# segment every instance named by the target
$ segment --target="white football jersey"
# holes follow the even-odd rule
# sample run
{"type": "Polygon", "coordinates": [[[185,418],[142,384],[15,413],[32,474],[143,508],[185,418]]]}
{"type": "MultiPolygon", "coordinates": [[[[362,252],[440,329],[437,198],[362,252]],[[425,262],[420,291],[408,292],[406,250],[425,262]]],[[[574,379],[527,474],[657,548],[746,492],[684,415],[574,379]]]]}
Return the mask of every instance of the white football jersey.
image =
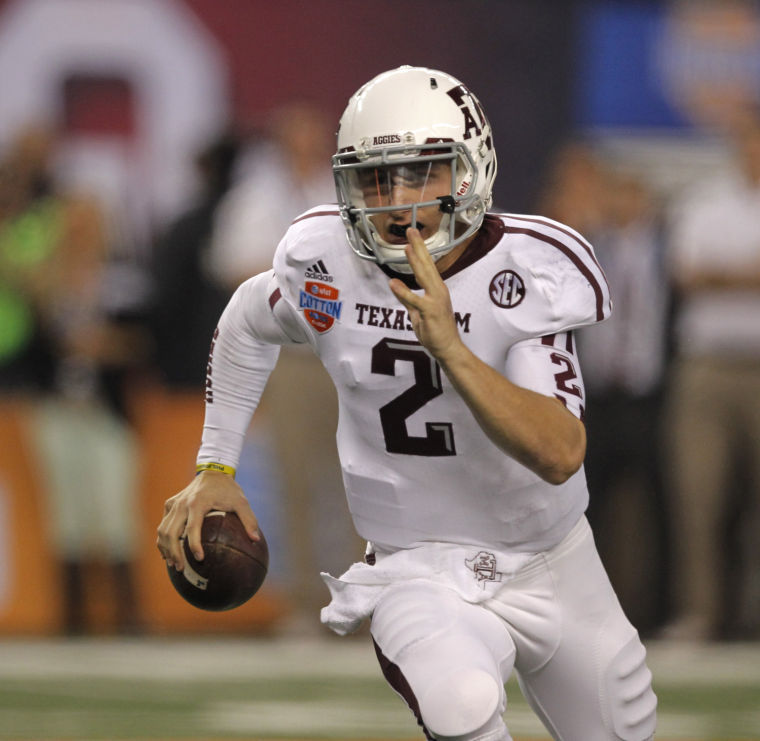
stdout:
{"type": "MultiPolygon", "coordinates": [[[[424,542],[445,542],[489,546],[503,551],[538,552],[557,544],[570,530],[586,509],[588,497],[583,468],[562,485],[551,485],[497,448],[486,436],[441,369],[416,338],[406,311],[388,288],[389,276],[402,277],[415,289],[413,278],[392,273],[351,253],[336,207],[324,206],[308,211],[291,226],[277,249],[265,299],[244,285],[225,313],[248,317],[242,326],[254,328],[262,311],[270,311],[286,335],[310,343],[336,384],[340,409],[337,439],[348,503],[358,533],[382,549],[409,548],[424,542]]],[[[472,244],[444,275],[462,339],[478,357],[519,385],[559,399],[580,418],[585,398],[571,330],[606,319],[612,309],[607,284],[590,246],[572,229],[542,217],[489,214],[472,244]]],[[[208,414],[199,460],[220,458],[221,415],[208,414]]],[[[225,376],[228,361],[215,358],[213,377],[225,376]]],[[[235,316],[221,320],[217,345],[235,316]]],[[[319,435],[325,433],[317,420],[304,420],[319,435]]]]}

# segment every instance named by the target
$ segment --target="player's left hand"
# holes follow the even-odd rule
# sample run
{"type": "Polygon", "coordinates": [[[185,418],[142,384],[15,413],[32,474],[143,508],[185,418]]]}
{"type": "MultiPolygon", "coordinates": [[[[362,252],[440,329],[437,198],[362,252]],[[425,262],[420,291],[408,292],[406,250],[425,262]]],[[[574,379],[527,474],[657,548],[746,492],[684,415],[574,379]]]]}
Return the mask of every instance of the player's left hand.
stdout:
{"type": "Polygon", "coordinates": [[[425,292],[420,296],[411,290],[399,279],[390,279],[389,288],[406,309],[416,335],[425,348],[437,359],[441,360],[462,345],[456,323],[449,292],[418,230],[410,227],[407,231],[406,255],[418,284],[425,292]]]}
{"type": "Polygon", "coordinates": [[[207,513],[213,510],[236,512],[252,540],[259,540],[258,522],[242,490],[233,477],[225,473],[213,471],[203,471],[193,479],[188,486],[165,502],[163,518],[158,528],[156,546],[167,564],[181,571],[184,567],[184,555],[181,537],[186,534],[189,548],[197,560],[202,560],[204,556],[201,540],[201,531],[204,518],[207,513]]]}

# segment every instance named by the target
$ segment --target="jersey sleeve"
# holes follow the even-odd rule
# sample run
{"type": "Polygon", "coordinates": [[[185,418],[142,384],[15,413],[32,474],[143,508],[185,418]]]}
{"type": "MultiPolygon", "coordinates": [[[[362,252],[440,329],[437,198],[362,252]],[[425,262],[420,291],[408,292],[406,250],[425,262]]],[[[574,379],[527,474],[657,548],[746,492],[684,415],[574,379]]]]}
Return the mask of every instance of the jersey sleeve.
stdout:
{"type": "Polygon", "coordinates": [[[505,374],[508,379],[517,385],[545,395],[557,398],[577,417],[583,421],[585,410],[585,391],[575,347],[576,343],[572,332],[565,332],[524,340],[513,345],[508,353],[505,374]]]}
{"type": "Polygon", "coordinates": [[[281,344],[304,343],[307,339],[297,315],[293,315],[286,303],[277,300],[281,290],[271,269],[244,282],[236,291],[222,314],[212,340],[207,368],[205,400],[205,417],[201,444],[197,459],[198,463],[211,461],[237,467],[245,435],[271,372],[275,368],[281,344]]]}
{"type": "Polygon", "coordinates": [[[332,278],[328,265],[334,272],[341,260],[330,259],[327,255],[333,255],[336,244],[342,248],[346,244],[345,231],[339,219],[338,212],[334,206],[322,205],[313,208],[303,214],[293,222],[278,245],[273,261],[274,272],[281,288],[280,298],[282,303],[288,305],[291,314],[298,317],[307,342],[315,346],[319,332],[311,322],[307,321],[305,310],[312,307],[307,295],[309,286],[318,291],[316,298],[332,308],[336,308],[338,291],[331,287],[332,278]]]}
{"type": "Polygon", "coordinates": [[[563,224],[543,217],[521,217],[509,215],[505,217],[505,232],[513,237],[507,267],[514,272],[525,297],[517,311],[508,312],[503,318],[515,324],[524,337],[537,337],[564,332],[606,320],[612,314],[612,301],[606,277],[595,256],[592,246],[579,233],[563,224]]]}

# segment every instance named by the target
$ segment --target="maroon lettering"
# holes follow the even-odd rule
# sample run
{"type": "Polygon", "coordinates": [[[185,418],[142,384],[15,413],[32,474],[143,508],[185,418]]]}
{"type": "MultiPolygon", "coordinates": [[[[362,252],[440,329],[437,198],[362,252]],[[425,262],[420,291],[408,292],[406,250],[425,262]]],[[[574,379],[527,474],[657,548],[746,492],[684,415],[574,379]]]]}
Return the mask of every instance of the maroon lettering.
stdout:
{"type": "Polygon", "coordinates": [[[356,321],[360,324],[364,324],[364,315],[365,311],[369,309],[369,305],[361,303],[356,303],[355,308],[360,312],[356,321]]]}
{"type": "Polygon", "coordinates": [[[555,378],[558,390],[582,398],[582,392],[580,387],[576,384],[570,385],[569,381],[577,378],[577,374],[571,360],[562,354],[554,352],[550,356],[553,364],[560,366],[564,366],[564,370],[555,374],[555,378]]]}
{"type": "Polygon", "coordinates": [[[460,312],[455,312],[455,319],[457,326],[461,328],[464,333],[470,333],[470,322],[471,314],[468,312],[463,316],[458,313],[460,312]]]}
{"type": "MultiPolygon", "coordinates": [[[[413,327],[408,314],[405,310],[391,307],[376,306],[357,302],[355,306],[357,323],[387,329],[405,331],[413,331],[413,327]]],[[[471,312],[461,314],[455,311],[455,321],[460,330],[464,333],[470,333],[471,312]]]]}
{"type": "Polygon", "coordinates": [[[378,326],[382,328],[391,328],[390,319],[394,312],[393,308],[380,307],[383,317],[381,321],[378,326]]]}
{"type": "Polygon", "coordinates": [[[465,123],[464,139],[468,139],[472,137],[471,130],[473,130],[477,136],[481,135],[482,129],[485,125],[485,118],[482,110],[478,104],[466,88],[462,85],[458,85],[447,91],[447,95],[456,103],[463,115],[465,123]],[[481,122],[476,121],[474,115],[470,109],[469,104],[474,108],[481,122]],[[465,95],[468,99],[468,102],[465,101],[465,95]]]}
{"type": "Polygon", "coordinates": [[[420,411],[428,402],[443,394],[442,376],[440,366],[426,352],[419,342],[384,338],[372,348],[371,373],[395,376],[397,363],[411,363],[414,374],[414,384],[378,410],[387,452],[407,455],[428,456],[456,456],[453,425],[448,422],[425,422],[425,434],[421,436],[411,434],[407,426],[408,418],[420,411]]]}
{"type": "Polygon", "coordinates": [[[210,347],[206,370],[205,391],[205,400],[207,404],[212,404],[214,400],[213,395],[213,391],[212,370],[214,349],[219,333],[218,326],[214,331],[210,347]]]}
{"type": "Polygon", "coordinates": [[[378,146],[390,144],[401,143],[402,140],[400,134],[386,134],[388,135],[375,136],[373,139],[373,146],[378,146]]]}

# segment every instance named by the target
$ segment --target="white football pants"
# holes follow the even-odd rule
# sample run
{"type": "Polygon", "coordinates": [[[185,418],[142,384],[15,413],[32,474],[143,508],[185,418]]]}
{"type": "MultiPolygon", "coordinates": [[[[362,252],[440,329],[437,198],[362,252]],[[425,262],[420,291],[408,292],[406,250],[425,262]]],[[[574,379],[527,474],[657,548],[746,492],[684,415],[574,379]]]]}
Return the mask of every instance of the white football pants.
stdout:
{"type": "Polygon", "coordinates": [[[651,674],[645,663],[645,651],[637,633],[624,614],[598,556],[589,525],[584,517],[557,547],[534,558],[491,599],[477,605],[463,601],[455,591],[442,585],[419,581],[395,584],[387,589],[373,614],[371,631],[386,679],[411,707],[429,739],[455,739],[459,741],[505,741],[511,738],[501,716],[509,717],[504,684],[514,669],[525,697],[554,739],[565,741],[646,741],[654,736],[657,702],[651,686],[651,674]]]}

